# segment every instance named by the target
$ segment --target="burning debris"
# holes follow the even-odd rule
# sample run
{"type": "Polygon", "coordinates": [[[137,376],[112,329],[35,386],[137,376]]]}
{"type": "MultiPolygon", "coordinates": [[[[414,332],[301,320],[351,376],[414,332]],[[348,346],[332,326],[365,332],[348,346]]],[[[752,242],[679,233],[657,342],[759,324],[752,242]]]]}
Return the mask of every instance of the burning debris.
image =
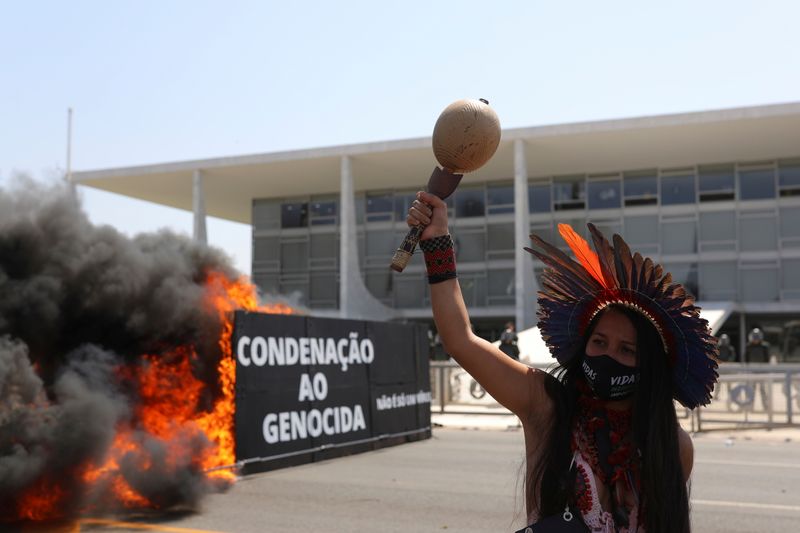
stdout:
{"type": "Polygon", "coordinates": [[[166,231],[129,239],[110,227],[93,227],[66,185],[44,186],[20,179],[8,190],[0,189],[0,520],[47,519],[124,508],[169,508],[194,505],[204,493],[229,485],[234,473],[213,467],[233,464],[234,362],[230,355],[230,312],[235,308],[290,313],[290,308],[259,309],[254,287],[236,273],[222,253],[166,231]]]}

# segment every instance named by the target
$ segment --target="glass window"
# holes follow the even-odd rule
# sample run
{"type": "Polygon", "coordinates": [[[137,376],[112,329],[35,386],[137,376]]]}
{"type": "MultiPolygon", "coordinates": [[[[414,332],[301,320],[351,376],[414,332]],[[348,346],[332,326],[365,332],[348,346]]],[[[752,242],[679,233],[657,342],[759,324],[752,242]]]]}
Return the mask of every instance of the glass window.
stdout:
{"type": "Polygon", "coordinates": [[[778,299],[778,272],[777,265],[770,263],[765,263],[761,264],[742,264],[739,272],[740,282],[740,291],[741,300],[746,301],[774,301],[778,299]]]}
{"type": "Polygon", "coordinates": [[[529,212],[534,213],[551,212],[551,188],[549,182],[534,182],[529,185],[529,212]]]}
{"type": "Polygon", "coordinates": [[[279,292],[279,278],[277,273],[263,273],[254,271],[253,276],[253,281],[263,294],[272,295],[277,295],[279,292]]]}
{"type": "Polygon", "coordinates": [[[336,234],[328,233],[313,233],[310,238],[310,258],[312,267],[327,266],[332,267],[336,265],[336,261],[338,257],[338,252],[339,242],[336,234]]]}
{"type": "Polygon", "coordinates": [[[628,216],[624,218],[624,238],[634,252],[638,251],[644,256],[659,254],[659,220],[657,215],[647,215],[645,216],[628,216]]]}
{"type": "Polygon", "coordinates": [[[474,272],[470,273],[459,274],[459,283],[465,303],[467,307],[474,307],[478,306],[482,307],[486,305],[486,295],[487,291],[486,284],[486,275],[482,272],[474,272]]]}
{"type": "Polygon", "coordinates": [[[311,275],[310,287],[311,291],[310,295],[311,305],[314,307],[335,307],[338,299],[338,285],[336,281],[336,272],[320,271],[322,272],[312,272],[311,275]]]}
{"type": "Polygon", "coordinates": [[[281,205],[281,228],[287,228],[306,227],[308,224],[308,204],[304,202],[286,202],[281,205]]]}
{"type": "Polygon", "coordinates": [[[368,194],[366,198],[366,221],[379,221],[392,220],[393,204],[393,196],[389,193],[384,193],[380,194],[368,194]]]}
{"type": "Polygon", "coordinates": [[[536,223],[531,225],[530,229],[530,233],[536,235],[545,241],[551,244],[555,244],[555,236],[552,223],[546,222],[544,223],[536,223]]]}
{"type": "Polygon", "coordinates": [[[281,226],[281,204],[280,200],[268,200],[254,199],[252,206],[252,223],[254,230],[269,229],[279,229],[281,226]]]}
{"type": "Polygon", "coordinates": [[[700,213],[700,222],[699,226],[700,234],[700,251],[736,250],[736,215],[734,211],[720,211],[718,212],[708,212],[700,213]]]}
{"type": "Polygon", "coordinates": [[[692,220],[671,221],[663,220],[661,230],[661,250],[662,254],[684,254],[695,253],[697,250],[697,237],[696,222],[692,220]]]}
{"type": "Polygon", "coordinates": [[[584,209],[585,205],[585,176],[572,176],[566,177],[554,178],[553,185],[553,202],[555,210],[584,209]]]}
{"type": "Polygon", "coordinates": [[[513,184],[505,184],[503,185],[491,185],[487,187],[488,209],[489,214],[514,213],[514,189],[513,184]]]}
{"type": "Polygon", "coordinates": [[[273,263],[276,265],[280,259],[279,252],[279,237],[255,237],[253,243],[253,254],[252,259],[255,266],[265,263],[273,263]]]}
{"type": "Polygon", "coordinates": [[[761,170],[739,171],[739,192],[741,200],[748,200],[767,199],[776,197],[775,186],[774,173],[772,169],[761,170]]]}
{"type": "Polygon", "coordinates": [[[393,283],[393,278],[391,269],[387,268],[381,268],[379,269],[371,269],[365,270],[365,285],[372,295],[385,303],[391,300],[393,283]]]}
{"type": "Polygon", "coordinates": [[[613,180],[590,180],[588,186],[588,200],[590,209],[598,209],[617,208],[621,206],[621,185],[619,179],[613,180]]]}
{"type": "Polygon", "coordinates": [[[306,272],[308,269],[308,241],[281,241],[281,271],[287,273],[306,272]]]}
{"type": "Polygon", "coordinates": [[[661,176],[661,205],[670,205],[692,203],[696,202],[695,191],[695,177],[693,174],[661,176]]]}
{"type": "Polygon", "coordinates": [[[664,265],[664,271],[670,273],[673,281],[681,284],[693,295],[698,295],[697,270],[697,263],[673,263],[664,265]]]}
{"type": "Polygon", "coordinates": [[[777,230],[775,216],[770,214],[759,216],[748,216],[742,213],[739,220],[739,238],[741,251],[756,251],[775,250],[777,247],[777,230]]]}
{"type": "Polygon", "coordinates": [[[395,242],[395,232],[390,229],[385,230],[370,230],[366,232],[365,253],[367,257],[384,257],[392,255],[401,242],[395,242]]]}
{"type": "Polygon", "coordinates": [[[483,228],[478,230],[472,230],[460,229],[453,235],[455,242],[456,255],[458,260],[462,262],[486,261],[486,234],[483,228]]]}
{"type": "Polygon", "coordinates": [[[713,166],[701,166],[699,169],[699,189],[701,202],[733,200],[735,197],[735,174],[733,165],[715,165],[713,166]]]}
{"type": "Polygon", "coordinates": [[[282,278],[280,282],[280,294],[290,299],[291,303],[303,306],[307,305],[308,285],[307,279],[301,278],[282,278]]]}
{"type": "Polygon", "coordinates": [[[793,160],[779,161],[779,176],[780,196],[795,196],[800,195],[800,159],[793,160]]]}
{"type": "Polygon", "coordinates": [[[473,187],[471,188],[457,189],[454,195],[456,217],[473,217],[484,216],[485,210],[484,187],[473,187]]]}
{"type": "Polygon", "coordinates": [[[514,257],[514,223],[504,223],[502,224],[489,224],[487,227],[487,245],[490,259],[510,258],[514,257]]]}
{"type": "Polygon", "coordinates": [[[782,259],[782,281],[781,285],[783,293],[783,299],[800,299],[800,259],[782,259]]]}
{"type": "Polygon", "coordinates": [[[710,263],[701,263],[699,267],[700,271],[700,276],[699,299],[706,301],[730,301],[736,299],[736,292],[737,264],[734,262],[714,262],[710,263]]]}
{"type": "Polygon", "coordinates": [[[310,221],[311,225],[323,225],[336,224],[337,220],[337,209],[338,201],[336,198],[326,197],[327,198],[312,199],[309,204],[310,216],[310,221]]]}
{"type": "MultiPolygon", "coordinates": [[[[603,235],[611,242],[614,234],[622,234],[622,225],[619,219],[603,219],[599,220],[590,220],[603,235]]],[[[591,242],[592,240],[591,235],[587,230],[587,240],[591,242]]]]}
{"type": "Polygon", "coordinates": [[[397,276],[394,281],[395,287],[394,291],[396,307],[403,308],[422,308],[425,304],[425,295],[427,279],[419,276],[407,276],[397,276]]]}
{"type": "Polygon", "coordinates": [[[800,208],[795,207],[791,208],[780,208],[780,234],[781,238],[800,238],[800,208]]]}
{"type": "Polygon", "coordinates": [[[397,221],[405,221],[408,215],[408,211],[416,197],[416,191],[407,191],[409,192],[395,193],[394,200],[395,215],[394,219],[397,221]]]}
{"type": "Polygon", "coordinates": [[[658,196],[657,172],[654,170],[650,171],[642,171],[625,173],[623,178],[625,201],[625,206],[649,205],[656,204],[658,196]]]}
{"type": "Polygon", "coordinates": [[[488,270],[488,301],[489,305],[515,304],[515,278],[513,269],[501,269],[499,270],[488,270]]]}

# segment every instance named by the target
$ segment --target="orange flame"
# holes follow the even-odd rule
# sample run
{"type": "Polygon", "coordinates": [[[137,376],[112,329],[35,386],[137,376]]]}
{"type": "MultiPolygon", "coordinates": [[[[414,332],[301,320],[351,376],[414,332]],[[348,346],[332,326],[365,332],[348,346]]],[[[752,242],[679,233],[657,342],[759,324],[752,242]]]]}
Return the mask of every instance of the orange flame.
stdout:
{"type": "MultiPolygon", "coordinates": [[[[108,487],[111,499],[128,508],[151,508],[156,506],[127,482],[119,469],[123,459],[144,471],[154,468],[172,470],[188,463],[198,471],[203,472],[208,482],[228,484],[234,480],[235,450],[234,432],[235,394],[235,361],[232,355],[233,311],[241,309],[276,314],[292,314],[294,309],[284,304],[259,305],[256,288],[243,276],[234,281],[219,273],[208,274],[205,284],[209,312],[217,313],[222,327],[218,343],[222,354],[216,369],[217,389],[212,390],[194,374],[200,362],[193,345],[186,344],[163,354],[143,354],[138,366],[119,369],[120,377],[135,384],[138,394],[135,412],[136,428],[118,427],[114,441],[102,464],[86,464],[81,468],[79,477],[88,488],[99,486],[108,487]],[[136,437],[136,431],[162,442],[168,451],[159,466],[154,465],[136,437]],[[197,457],[190,456],[198,449],[189,445],[201,438],[209,443],[197,457]]],[[[41,480],[19,499],[18,516],[22,519],[38,520],[58,518],[65,496],[63,488],[50,480],[41,480]]]]}

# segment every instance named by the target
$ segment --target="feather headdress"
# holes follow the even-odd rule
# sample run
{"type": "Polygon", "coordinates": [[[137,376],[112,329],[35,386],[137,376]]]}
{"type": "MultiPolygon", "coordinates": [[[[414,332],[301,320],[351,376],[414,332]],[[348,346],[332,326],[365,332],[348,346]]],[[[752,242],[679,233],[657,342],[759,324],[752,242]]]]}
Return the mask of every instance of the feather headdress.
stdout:
{"type": "Polygon", "coordinates": [[[531,240],[541,251],[525,248],[547,266],[542,274],[538,314],[540,331],[553,356],[562,364],[579,352],[585,331],[594,317],[607,306],[614,304],[623,305],[640,313],[650,321],[658,332],[670,361],[673,377],[675,399],[688,408],[709,404],[717,376],[717,344],[709,329],[707,321],[699,317],[699,308],[694,305],[694,298],[659,265],[637,253],[632,254],[628,246],[619,235],[613,235],[613,246],[591,222],[588,226],[595,250],[567,224],[559,224],[559,232],[575,255],[577,262],[556,247],[531,234],[531,240]]]}

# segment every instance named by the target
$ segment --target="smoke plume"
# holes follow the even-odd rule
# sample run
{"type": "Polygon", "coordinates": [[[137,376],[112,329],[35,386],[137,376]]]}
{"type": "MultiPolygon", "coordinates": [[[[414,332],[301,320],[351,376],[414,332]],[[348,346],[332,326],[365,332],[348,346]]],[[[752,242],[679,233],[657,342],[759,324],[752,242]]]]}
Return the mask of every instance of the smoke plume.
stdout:
{"type": "MultiPolygon", "coordinates": [[[[218,313],[207,305],[206,277],[213,271],[233,280],[238,276],[223,253],[167,231],[128,238],[111,227],[91,225],[73,191],[66,185],[42,185],[20,177],[8,189],[0,189],[0,518],[19,515],[22,495],[36,492],[54,495],[60,515],[73,513],[86,508],[107,508],[108,486],[85,483],[86,464],[102,464],[122,426],[145,454],[122,455],[117,466],[126,483],[157,509],[192,504],[211,487],[189,453],[182,465],[167,457],[163,441],[140,429],[139,394],[130,377],[155,360],[169,365],[178,347],[192,347],[191,374],[205,384],[197,403],[198,411],[209,408],[219,393],[217,370],[222,354],[219,342],[223,327],[218,313]]],[[[179,433],[183,448],[201,453],[208,443],[201,433],[179,433]]]]}

